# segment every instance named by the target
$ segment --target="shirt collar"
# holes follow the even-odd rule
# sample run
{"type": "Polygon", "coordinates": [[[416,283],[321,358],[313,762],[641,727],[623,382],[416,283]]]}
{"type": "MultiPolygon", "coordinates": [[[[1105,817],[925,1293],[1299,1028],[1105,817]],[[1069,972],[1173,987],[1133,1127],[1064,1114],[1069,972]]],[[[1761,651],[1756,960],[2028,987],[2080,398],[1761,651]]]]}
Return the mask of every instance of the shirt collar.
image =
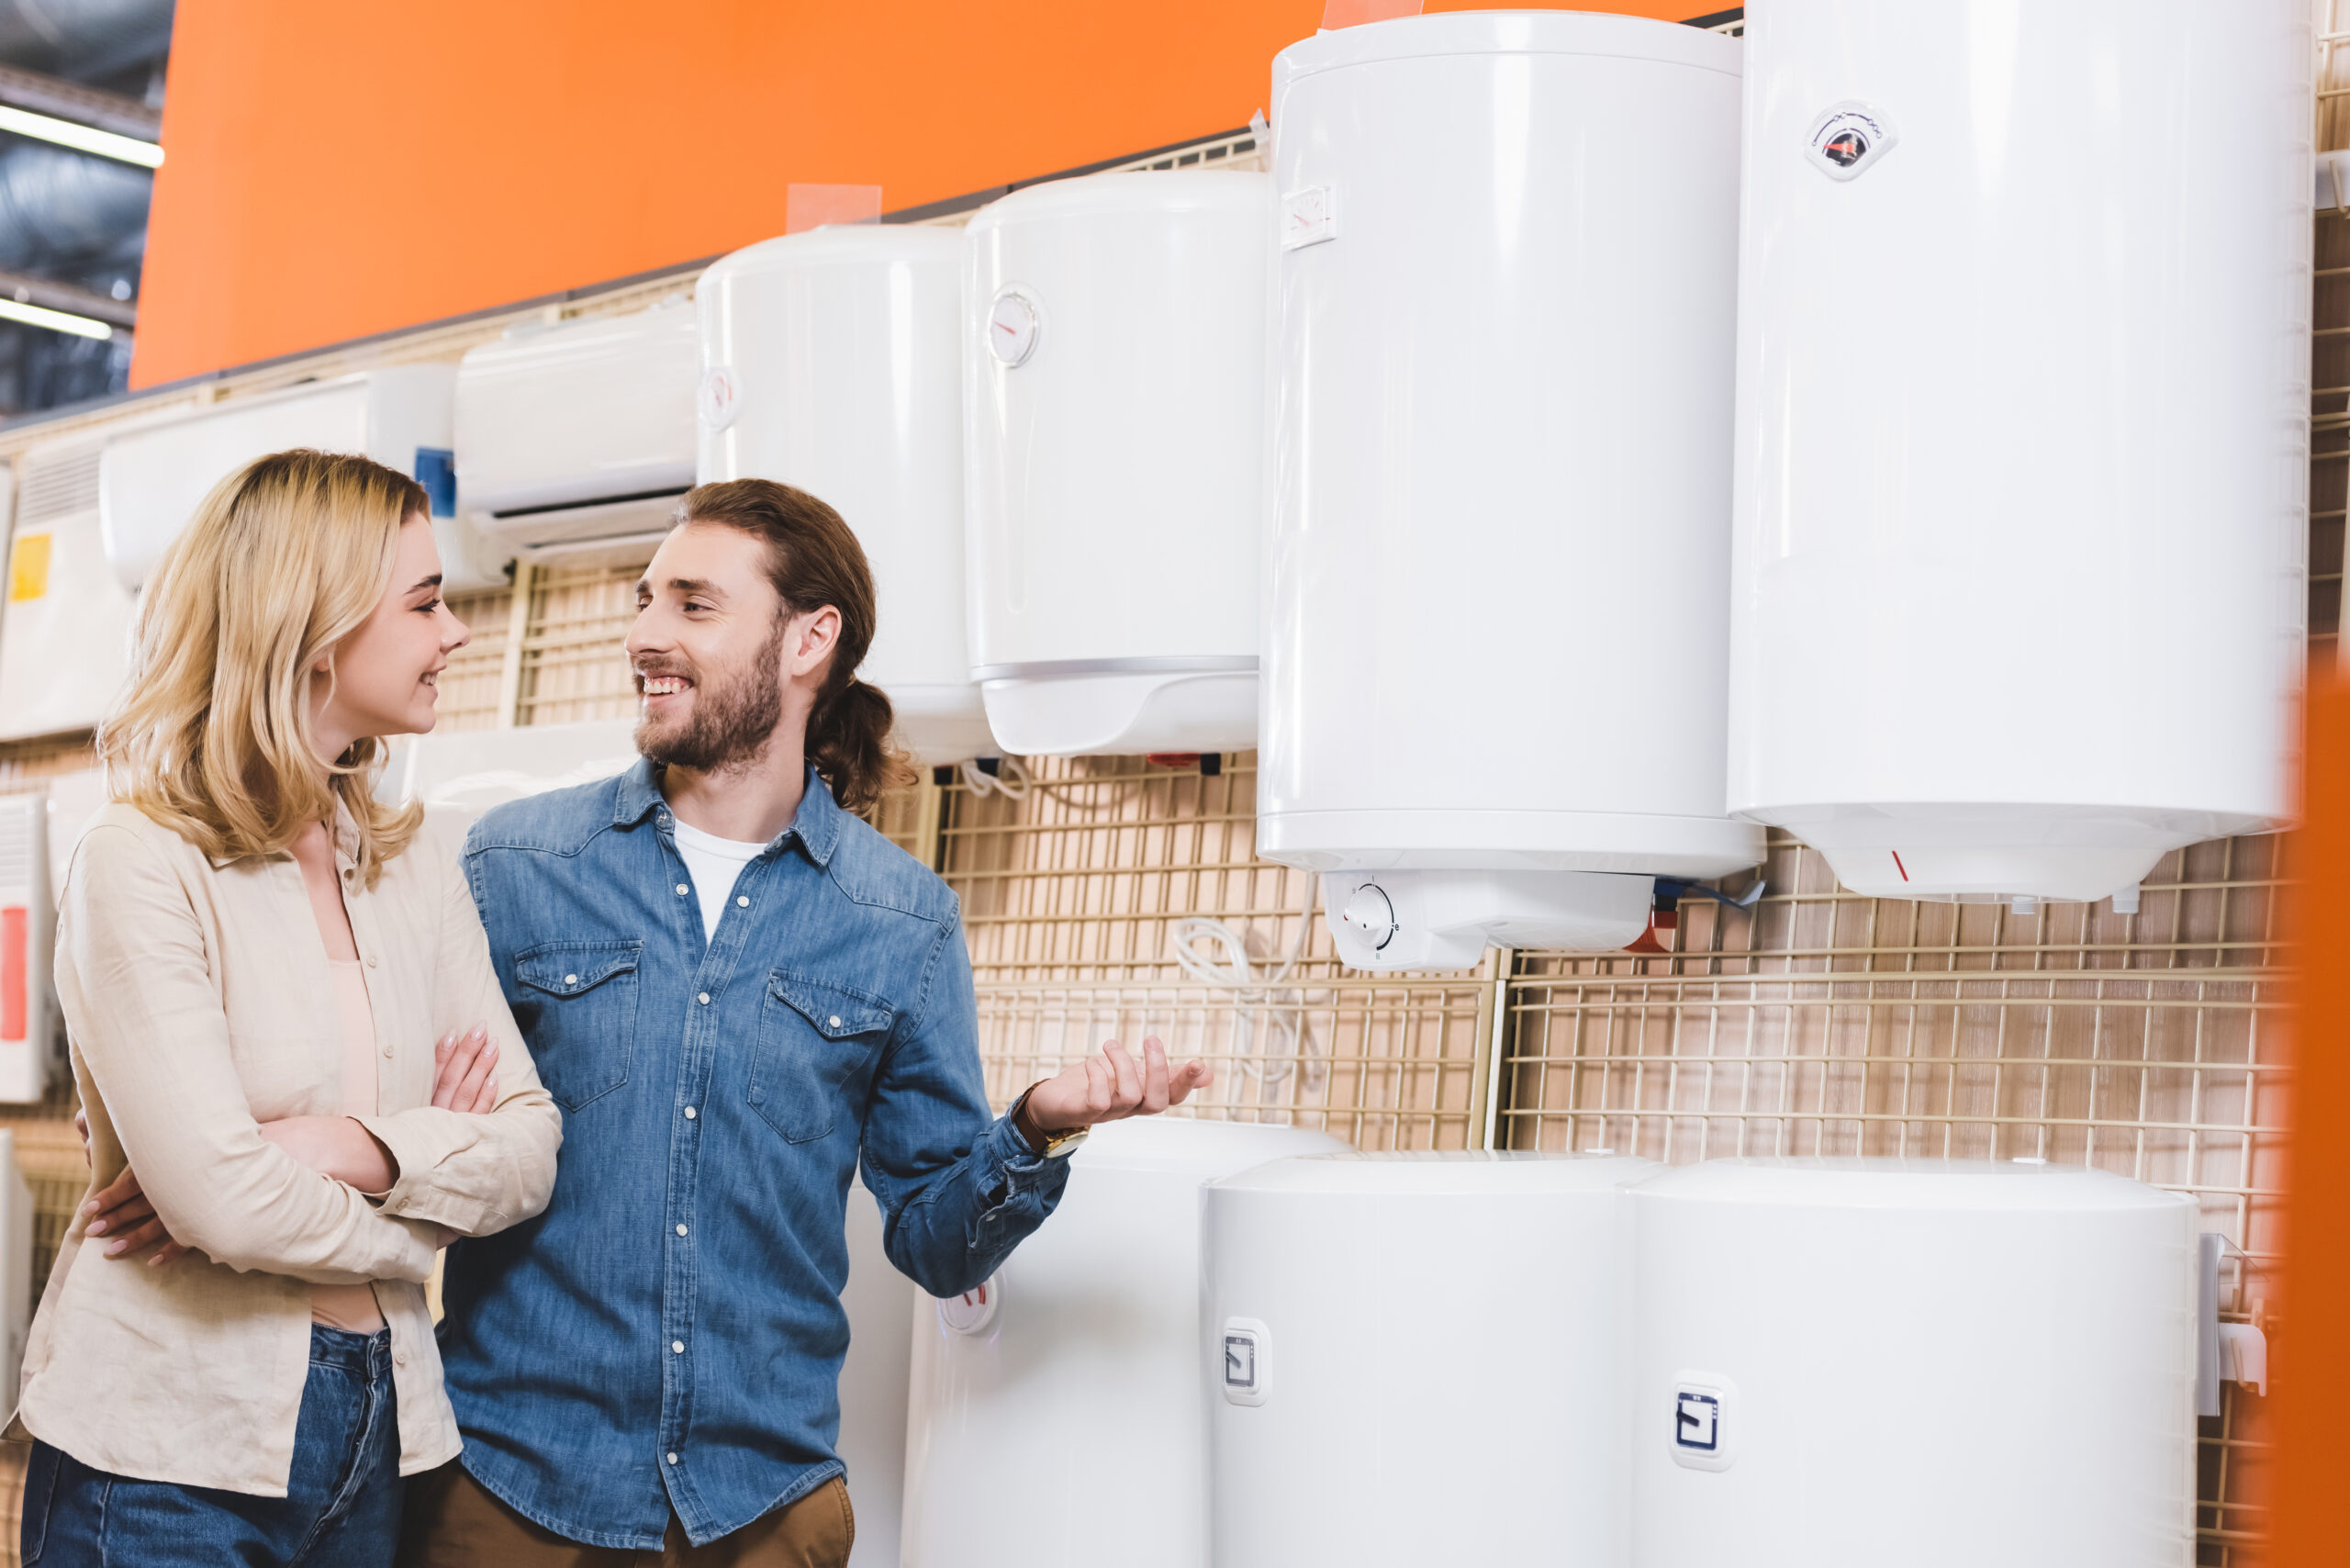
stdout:
{"type": "MultiPolygon", "coordinates": [[[[791,824],[767,846],[765,853],[773,854],[795,837],[818,868],[826,868],[838,841],[843,812],[812,765],[808,767],[802,799],[791,824]]],[[[632,826],[666,803],[658,787],[658,767],[648,758],[642,757],[619,778],[613,823],[616,827],[632,826]]]]}

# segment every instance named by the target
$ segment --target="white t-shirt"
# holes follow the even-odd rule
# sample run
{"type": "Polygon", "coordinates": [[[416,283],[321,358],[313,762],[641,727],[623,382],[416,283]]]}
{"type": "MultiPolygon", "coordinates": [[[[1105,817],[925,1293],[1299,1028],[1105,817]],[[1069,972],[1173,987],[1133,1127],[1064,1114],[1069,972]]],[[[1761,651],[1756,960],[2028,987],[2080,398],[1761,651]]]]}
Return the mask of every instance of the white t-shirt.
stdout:
{"type": "Polygon", "coordinates": [[[693,827],[673,815],[675,839],[690,874],[703,917],[706,939],[712,939],[743,867],[759,855],[767,846],[722,838],[693,827]]]}

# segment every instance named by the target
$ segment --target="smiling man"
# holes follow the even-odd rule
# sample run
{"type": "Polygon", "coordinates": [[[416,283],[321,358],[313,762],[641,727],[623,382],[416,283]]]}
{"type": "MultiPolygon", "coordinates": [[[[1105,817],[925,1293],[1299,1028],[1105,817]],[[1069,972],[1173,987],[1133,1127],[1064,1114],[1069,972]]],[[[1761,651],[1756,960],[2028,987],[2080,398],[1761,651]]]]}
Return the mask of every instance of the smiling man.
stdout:
{"type": "Polygon", "coordinates": [[[1050,1213],[1067,1180],[1066,1155],[1088,1125],[1176,1103],[1210,1077],[1200,1061],[1171,1070],[1155,1039],[1137,1059],[1116,1045],[1029,1090],[1002,1119],[986,1111],[968,959],[952,892],[856,815],[910,773],[890,746],[888,699],[854,677],[876,622],[863,552],[838,515],[813,497],[768,481],[699,487],[645,574],[628,648],[643,698],[639,765],[619,778],[520,801],[491,812],[468,836],[464,862],[507,999],[565,1122],[564,1157],[543,1215],[450,1254],[442,1355],[465,1446],[462,1460],[410,1483],[402,1562],[433,1565],[623,1564],[643,1551],[679,1563],[839,1565],[855,1531],[836,1456],[846,1186],[861,1160],[894,1264],[935,1295],[976,1286],[1050,1213]]]}

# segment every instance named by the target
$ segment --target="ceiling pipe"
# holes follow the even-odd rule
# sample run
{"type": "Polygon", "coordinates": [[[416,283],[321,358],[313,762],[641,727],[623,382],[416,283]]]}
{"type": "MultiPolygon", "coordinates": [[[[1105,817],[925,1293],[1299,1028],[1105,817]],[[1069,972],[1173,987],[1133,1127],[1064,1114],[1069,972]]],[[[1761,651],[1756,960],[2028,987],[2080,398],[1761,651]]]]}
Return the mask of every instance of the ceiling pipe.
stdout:
{"type": "Polygon", "coordinates": [[[83,79],[105,76],[145,62],[160,59],[169,51],[173,7],[173,0],[0,0],[0,60],[32,69],[83,79]]]}
{"type": "Polygon", "coordinates": [[[124,239],[139,232],[145,225],[152,176],[143,169],[43,144],[22,142],[0,154],[0,270],[52,270],[59,264],[112,255],[124,239]]]}

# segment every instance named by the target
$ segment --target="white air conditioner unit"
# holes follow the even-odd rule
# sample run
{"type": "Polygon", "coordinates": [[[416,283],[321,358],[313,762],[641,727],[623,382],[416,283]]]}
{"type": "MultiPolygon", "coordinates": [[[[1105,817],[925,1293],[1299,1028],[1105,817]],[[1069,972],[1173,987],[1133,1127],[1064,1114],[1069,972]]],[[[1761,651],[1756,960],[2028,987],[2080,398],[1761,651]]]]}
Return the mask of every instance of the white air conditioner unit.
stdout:
{"type": "Polygon", "coordinates": [[[459,506],[465,519],[486,537],[511,552],[529,553],[630,537],[655,538],[666,529],[677,500],[695,481],[699,344],[694,309],[680,297],[630,315],[522,326],[465,354],[457,372],[454,422],[459,506]]]}
{"type": "Polygon", "coordinates": [[[22,1356],[28,1332],[33,1288],[31,1254],[35,1225],[31,1194],[16,1161],[13,1131],[0,1130],[0,1378],[9,1389],[18,1386],[22,1356]]]}
{"type": "Polygon", "coordinates": [[[399,739],[377,787],[377,794],[398,801],[420,801],[425,809],[427,829],[449,856],[456,857],[474,822],[494,805],[555,789],[611,778],[634,763],[638,755],[632,740],[634,720],[610,720],[494,730],[430,734],[399,739]]]}
{"type": "Polygon", "coordinates": [[[213,405],[108,442],[100,465],[99,498],[107,556],[123,588],[139,590],[162,554],[213,486],[255,458],[296,447],[363,454],[417,479],[429,494],[447,590],[459,593],[503,586],[507,559],[462,525],[456,516],[450,409],[455,366],[433,364],[381,369],[213,405]]]}
{"type": "Polygon", "coordinates": [[[50,888],[48,812],[44,792],[0,795],[0,1103],[36,1103],[45,1098],[56,1053],[57,1026],[50,964],[56,907],[50,888]]]}
{"type": "Polygon", "coordinates": [[[0,610],[0,741],[28,739],[93,728],[116,699],[127,671],[135,601],[109,568],[102,540],[99,504],[100,440],[85,436],[57,441],[28,450],[20,461],[5,610],[0,610]]]}

